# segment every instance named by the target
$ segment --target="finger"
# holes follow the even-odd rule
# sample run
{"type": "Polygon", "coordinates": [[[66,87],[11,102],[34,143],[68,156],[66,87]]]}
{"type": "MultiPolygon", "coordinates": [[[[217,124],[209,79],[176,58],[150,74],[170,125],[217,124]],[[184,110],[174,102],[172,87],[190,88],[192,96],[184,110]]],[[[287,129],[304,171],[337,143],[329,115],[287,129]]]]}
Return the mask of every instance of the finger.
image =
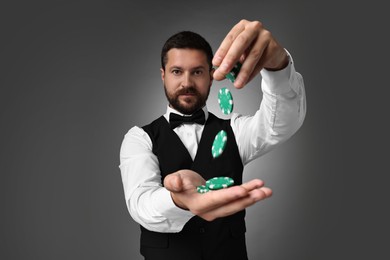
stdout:
{"type": "Polygon", "coordinates": [[[248,196],[248,192],[246,188],[239,186],[234,186],[229,188],[218,190],[211,191],[207,193],[203,194],[195,194],[195,200],[190,207],[190,209],[194,214],[199,215],[223,206],[223,205],[227,204],[244,197],[248,196]]]}
{"type": "MultiPolygon", "coordinates": [[[[222,64],[222,62],[225,58],[232,46],[237,37],[241,33],[245,30],[245,25],[249,22],[245,20],[241,20],[240,22],[233,27],[222,42],[220,46],[214,56],[213,61],[213,65],[217,67],[222,66],[220,65],[224,66],[223,71],[229,71],[230,71],[234,64],[228,64],[226,63],[222,64]]],[[[216,78],[214,79],[219,80],[223,80],[225,75],[228,74],[225,72],[225,74],[220,72],[222,70],[221,68],[217,74],[215,74],[216,78]]]]}
{"type": "Polygon", "coordinates": [[[205,181],[203,177],[197,173],[191,170],[185,169],[184,170],[180,170],[177,172],[181,178],[182,183],[182,187],[181,191],[183,191],[194,190],[197,186],[204,185],[205,183],[205,181]]]}
{"type": "Polygon", "coordinates": [[[201,196],[198,196],[199,201],[196,202],[194,210],[198,212],[206,212],[223,206],[231,202],[244,197],[248,195],[249,192],[255,189],[261,188],[264,184],[263,180],[254,179],[239,186],[230,187],[226,189],[216,190],[209,192],[205,194],[201,194],[201,196]]]}
{"type": "Polygon", "coordinates": [[[220,67],[217,68],[214,74],[214,79],[219,80],[224,79],[225,75],[228,74],[235,65],[240,59],[240,57],[242,61],[243,54],[245,56],[246,51],[250,46],[252,42],[256,39],[256,34],[251,31],[244,31],[239,34],[231,45],[228,51],[222,61],[220,67]]]}
{"type": "Polygon", "coordinates": [[[166,189],[172,192],[178,192],[182,191],[183,184],[182,179],[180,175],[180,173],[176,172],[166,176],[164,180],[164,185],[166,189]]]}
{"type": "Polygon", "coordinates": [[[255,41],[251,47],[247,55],[245,60],[242,64],[240,71],[234,83],[234,86],[239,89],[245,86],[253,77],[251,78],[252,74],[260,72],[259,68],[264,64],[264,59],[268,58],[263,56],[268,45],[271,40],[271,36],[267,30],[262,30],[259,36],[255,41]]]}
{"type": "Polygon", "coordinates": [[[224,78],[226,74],[230,72],[230,71],[241,57],[247,53],[258,37],[259,33],[260,33],[262,28],[261,23],[257,22],[251,22],[253,23],[248,23],[244,25],[244,30],[239,33],[231,44],[224,57],[221,63],[220,67],[218,67],[214,74],[215,80],[220,80],[224,78]]]}
{"type": "Polygon", "coordinates": [[[220,45],[220,46],[216,52],[212,61],[213,65],[216,66],[220,66],[230,47],[235,39],[236,39],[237,35],[245,29],[245,20],[242,20],[242,21],[235,25],[229,32],[224,39],[220,45]]]}
{"type": "Polygon", "coordinates": [[[271,189],[267,187],[263,187],[261,188],[264,193],[265,193],[267,198],[271,197],[273,194],[273,193],[272,189],[271,189]]]}
{"type": "Polygon", "coordinates": [[[247,191],[251,191],[251,190],[260,188],[264,186],[264,181],[263,181],[259,179],[254,179],[250,181],[242,184],[241,186],[247,190],[247,191]]]}
{"type": "Polygon", "coordinates": [[[249,195],[243,198],[234,201],[221,207],[209,211],[201,215],[201,217],[209,221],[216,219],[216,218],[228,216],[238,212],[260,201],[270,197],[272,194],[272,190],[266,187],[261,188],[252,190],[249,195]]]}

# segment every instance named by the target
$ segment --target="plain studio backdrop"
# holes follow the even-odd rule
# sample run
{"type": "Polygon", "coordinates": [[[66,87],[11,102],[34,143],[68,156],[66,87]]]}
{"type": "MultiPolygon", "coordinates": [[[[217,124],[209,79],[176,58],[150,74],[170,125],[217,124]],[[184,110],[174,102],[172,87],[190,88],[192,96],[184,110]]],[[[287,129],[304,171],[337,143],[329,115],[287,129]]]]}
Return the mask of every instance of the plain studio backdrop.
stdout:
{"type": "MultiPolygon", "coordinates": [[[[389,65],[385,26],[387,17],[386,9],[371,1],[349,4],[325,1],[145,1],[15,1],[11,4],[0,4],[1,41],[0,56],[0,174],[1,190],[0,259],[64,260],[69,259],[141,259],[139,252],[139,226],[131,218],[126,208],[119,168],[119,150],[125,133],[134,125],[143,126],[163,114],[167,105],[160,77],[160,49],[170,35],[182,30],[190,30],[200,33],[209,41],[215,51],[232,26],[242,19],[259,20],[294,57],[296,69],[304,76],[307,98],[307,115],[303,126],[289,141],[247,166],[244,179],[261,178],[275,191],[272,198],[249,208],[247,212],[247,242],[250,259],[289,260],[298,259],[389,259],[388,246],[389,226],[387,221],[388,195],[384,177],[389,174],[388,168],[381,167],[380,162],[385,160],[387,125],[385,93],[389,86],[385,79],[389,65]]],[[[222,86],[231,88],[235,103],[235,113],[253,114],[259,106],[262,95],[259,76],[244,89],[236,91],[228,81],[214,83],[208,102],[208,109],[222,118],[217,105],[217,92],[222,86]]]]}

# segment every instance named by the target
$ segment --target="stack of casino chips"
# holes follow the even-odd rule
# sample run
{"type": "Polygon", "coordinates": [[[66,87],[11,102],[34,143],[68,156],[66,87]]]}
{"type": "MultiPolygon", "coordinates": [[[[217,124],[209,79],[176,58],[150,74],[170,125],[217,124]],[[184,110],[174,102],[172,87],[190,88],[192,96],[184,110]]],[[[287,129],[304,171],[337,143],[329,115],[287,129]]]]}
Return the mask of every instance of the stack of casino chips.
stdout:
{"type": "Polygon", "coordinates": [[[230,187],[231,186],[234,184],[234,180],[232,178],[228,177],[214,177],[206,181],[205,185],[202,185],[197,187],[197,191],[200,193],[206,193],[210,191],[211,190],[217,190],[230,187]]]}

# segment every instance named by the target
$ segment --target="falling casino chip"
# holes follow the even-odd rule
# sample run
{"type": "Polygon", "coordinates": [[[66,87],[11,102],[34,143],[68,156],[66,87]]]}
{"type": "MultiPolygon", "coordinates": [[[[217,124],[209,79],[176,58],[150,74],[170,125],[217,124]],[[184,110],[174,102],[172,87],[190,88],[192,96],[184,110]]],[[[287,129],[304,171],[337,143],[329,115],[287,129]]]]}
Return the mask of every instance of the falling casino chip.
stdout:
{"type": "Polygon", "coordinates": [[[223,114],[230,115],[228,114],[232,113],[234,104],[232,95],[229,89],[227,88],[221,88],[219,91],[218,96],[218,100],[219,106],[223,114]]]}
{"type": "Polygon", "coordinates": [[[223,152],[226,146],[227,140],[227,133],[223,130],[222,130],[218,132],[214,139],[211,150],[213,158],[216,158],[220,156],[223,152]]]}

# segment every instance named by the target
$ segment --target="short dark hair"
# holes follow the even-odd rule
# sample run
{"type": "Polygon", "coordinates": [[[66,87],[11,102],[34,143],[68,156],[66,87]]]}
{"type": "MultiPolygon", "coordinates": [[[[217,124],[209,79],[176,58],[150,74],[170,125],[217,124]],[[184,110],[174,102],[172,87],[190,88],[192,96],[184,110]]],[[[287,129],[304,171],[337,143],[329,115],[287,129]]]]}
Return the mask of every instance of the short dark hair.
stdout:
{"type": "Polygon", "coordinates": [[[202,51],[206,54],[208,64],[211,71],[212,65],[213,54],[212,49],[209,43],[200,35],[196,33],[189,31],[182,31],[175,34],[170,37],[165,43],[162,49],[161,56],[161,64],[163,69],[165,70],[165,66],[167,62],[167,54],[169,50],[173,48],[184,49],[194,49],[202,51]]]}

